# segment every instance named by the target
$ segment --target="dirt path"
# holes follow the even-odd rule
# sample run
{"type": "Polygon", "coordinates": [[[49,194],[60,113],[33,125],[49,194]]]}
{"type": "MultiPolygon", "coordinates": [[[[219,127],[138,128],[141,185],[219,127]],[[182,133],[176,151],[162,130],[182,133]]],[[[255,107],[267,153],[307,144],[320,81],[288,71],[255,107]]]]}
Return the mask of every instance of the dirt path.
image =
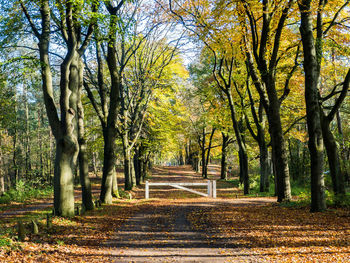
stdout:
{"type": "MultiPolygon", "coordinates": [[[[250,262],[252,259],[252,255],[242,253],[242,249],[236,247],[233,239],[221,238],[214,237],[216,231],[209,226],[201,231],[195,230],[188,218],[190,214],[204,208],[222,205],[220,201],[215,202],[200,198],[192,203],[180,203],[178,202],[156,207],[152,210],[145,210],[138,213],[127,221],[122,228],[118,230],[112,238],[103,245],[111,248],[110,259],[113,262],[233,262],[250,262]]],[[[250,205],[261,205],[261,202],[256,202],[255,204],[251,202],[250,205]]],[[[236,205],[243,205],[239,201],[236,205]]]]}
{"type": "MultiPolygon", "coordinates": [[[[239,199],[234,200],[221,198],[215,199],[200,197],[170,188],[154,189],[151,196],[158,199],[151,200],[147,206],[132,217],[120,228],[116,231],[114,236],[102,245],[109,248],[110,262],[233,262],[249,262],[253,259],[251,254],[243,253],[242,249],[236,246],[233,238],[219,237],[217,229],[214,229],[209,225],[199,230],[191,223],[191,217],[203,209],[220,207],[229,204],[233,206],[231,208],[245,206],[258,206],[273,202],[275,200],[269,198],[239,199]]],[[[200,176],[190,171],[180,173],[174,168],[166,167],[168,168],[159,168],[150,181],[165,182],[176,182],[201,181],[200,176]]],[[[214,169],[210,169],[213,177],[218,176],[218,172],[214,169]]],[[[142,197],[143,193],[139,194],[142,197]]]]}

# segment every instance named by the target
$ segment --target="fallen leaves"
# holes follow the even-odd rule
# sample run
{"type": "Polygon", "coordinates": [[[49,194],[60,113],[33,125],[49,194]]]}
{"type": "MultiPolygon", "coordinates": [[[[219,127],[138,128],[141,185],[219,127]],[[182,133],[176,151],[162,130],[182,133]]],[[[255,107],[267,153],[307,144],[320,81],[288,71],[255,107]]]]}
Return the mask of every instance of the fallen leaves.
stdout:
{"type": "MultiPolygon", "coordinates": [[[[228,199],[186,198],[174,200],[167,197],[167,192],[157,195],[161,199],[120,201],[89,212],[84,215],[70,219],[54,217],[52,230],[45,231],[45,220],[39,222],[40,235],[29,235],[26,241],[21,243],[15,242],[0,249],[0,262],[108,262],[112,260],[129,260],[132,252],[144,255],[144,260],[150,261],[156,258],[170,262],[176,257],[186,256],[185,260],[194,255],[197,261],[200,254],[216,256],[224,262],[236,261],[261,262],[350,262],[350,225],[349,210],[335,209],[322,213],[310,213],[308,208],[291,208],[281,207],[265,198],[228,199]],[[130,217],[128,224],[136,223],[136,227],[125,231],[126,222],[130,217]],[[118,234],[122,242],[116,242],[109,247],[108,242],[115,241],[118,234]],[[178,228],[185,222],[191,230],[178,228]],[[173,251],[173,257],[167,257],[167,250],[173,251]],[[185,221],[179,220],[185,215],[185,221]],[[153,257],[156,250],[159,254],[153,257]]],[[[186,178],[194,174],[187,172],[186,178]]],[[[136,194],[142,196],[142,190],[136,194]]]]}
{"type": "Polygon", "coordinates": [[[239,206],[226,204],[219,207],[209,207],[195,212],[189,215],[189,219],[192,223],[193,227],[199,230],[211,226],[210,230],[210,238],[214,238],[218,242],[224,247],[235,247],[243,249],[249,248],[247,253],[252,255],[261,257],[268,261],[289,262],[306,262],[322,260],[322,262],[350,262],[349,256],[350,250],[350,219],[338,214],[344,214],[344,211],[339,209],[322,213],[310,213],[308,208],[298,209],[280,207],[274,204],[259,206],[239,206]]]}

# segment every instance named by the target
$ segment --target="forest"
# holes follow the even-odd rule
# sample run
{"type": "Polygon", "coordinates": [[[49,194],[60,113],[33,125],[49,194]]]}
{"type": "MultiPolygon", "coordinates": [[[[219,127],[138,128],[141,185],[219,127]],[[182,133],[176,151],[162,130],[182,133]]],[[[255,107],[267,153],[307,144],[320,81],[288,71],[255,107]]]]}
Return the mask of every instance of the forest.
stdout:
{"type": "MultiPolygon", "coordinates": [[[[349,233],[350,181],[350,99],[348,94],[350,82],[350,0],[264,0],[260,1],[244,0],[229,1],[217,0],[12,0],[0,0],[0,220],[3,225],[0,230],[0,247],[10,246],[9,254],[0,254],[0,260],[18,256],[28,260],[34,254],[13,249],[15,240],[32,242],[41,239],[43,243],[65,245],[42,234],[21,239],[20,230],[25,219],[15,212],[10,219],[5,219],[8,211],[25,210],[33,224],[44,224],[40,216],[47,215],[47,228],[52,237],[62,231],[67,239],[73,229],[59,229],[72,224],[90,224],[90,217],[97,217],[99,233],[111,235],[134,215],[151,216],[144,212],[146,206],[174,221],[175,232],[178,222],[192,231],[203,229],[231,229],[230,217],[247,218],[247,225],[257,224],[247,214],[275,214],[282,224],[288,221],[289,213],[302,213],[300,221],[311,217],[320,225],[339,222],[344,229],[333,228],[333,236],[349,233]],[[217,180],[219,202],[239,202],[237,209],[219,203],[217,209],[201,208],[196,197],[168,192],[144,203],[144,181],[178,181],[199,180],[217,180]],[[39,202],[50,203],[39,211],[36,220],[27,208],[39,202]],[[49,227],[50,214],[57,229],[49,227]],[[106,223],[111,221],[114,228],[106,230],[106,223]],[[181,197],[188,207],[181,208],[181,197]],[[228,220],[220,219],[219,210],[228,220]],[[10,225],[14,232],[5,230],[10,225]]],[[[339,241],[332,261],[341,259],[350,253],[350,239],[345,236],[339,241]]],[[[216,236],[215,249],[228,248],[230,243],[216,236]]],[[[89,241],[95,249],[110,236],[94,242],[90,231],[89,241]]],[[[82,253],[72,261],[92,261],[82,253]]],[[[141,246],[128,245],[135,250],[131,255],[139,255],[141,246]]],[[[47,254],[44,260],[62,262],[70,258],[51,259],[47,254]]],[[[152,248],[160,261],[163,256],[156,246],[152,248]]],[[[166,223],[156,218],[149,227],[166,223]]],[[[83,237],[75,244],[89,246],[83,237]]],[[[291,260],[298,252],[293,250],[287,253],[291,260]]],[[[255,240],[253,248],[257,249],[262,241],[255,240]]],[[[245,260],[260,261],[249,254],[245,260]]],[[[104,257],[103,253],[96,256],[96,263],[104,257]]],[[[242,241],[238,247],[244,249],[247,241],[242,241]]],[[[175,256],[170,261],[185,262],[175,256]]],[[[132,241],[112,239],[114,243],[132,241]]],[[[195,236],[199,241],[204,238],[196,232],[195,236]]],[[[319,247],[332,247],[329,242],[319,247]]],[[[184,248],[214,248],[190,246],[184,248]]],[[[126,263],[136,259],[128,257],[126,263]]],[[[204,257],[197,262],[206,262],[204,257]]]]}

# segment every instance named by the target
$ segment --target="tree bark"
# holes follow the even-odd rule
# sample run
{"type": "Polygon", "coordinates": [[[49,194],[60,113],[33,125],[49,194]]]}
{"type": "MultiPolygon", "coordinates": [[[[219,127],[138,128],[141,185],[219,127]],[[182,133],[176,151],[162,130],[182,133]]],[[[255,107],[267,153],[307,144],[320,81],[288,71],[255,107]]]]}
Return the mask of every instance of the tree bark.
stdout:
{"type": "Polygon", "coordinates": [[[69,136],[65,136],[56,140],[56,156],[55,160],[54,183],[54,209],[55,215],[66,216],[74,216],[74,175],[75,163],[73,158],[77,151],[76,142],[72,140],[69,136]]]}
{"type": "Polygon", "coordinates": [[[30,136],[29,115],[28,96],[28,91],[26,85],[24,85],[23,90],[25,118],[25,176],[27,180],[31,180],[32,174],[31,159],[31,155],[30,136]]]}
{"type": "Polygon", "coordinates": [[[227,158],[228,146],[229,136],[222,132],[222,152],[221,163],[221,167],[220,178],[223,180],[227,180],[227,158]]]}
{"type": "MultiPolygon", "coordinates": [[[[283,100],[289,93],[289,81],[287,80],[285,86],[284,93],[280,99],[276,89],[276,70],[278,62],[278,56],[280,45],[280,41],[285,22],[288,16],[289,11],[295,1],[289,0],[283,8],[281,15],[276,21],[272,20],[276,9],[272,8],[272,1],[268,0],[262,0],[262,26],[259,44],[255,41],[252,42],[253,53],[248,46],[246,34],[244,38],[246,47],[247,65],[249,69],[249,73],[260,96],[261,101],[265,109],[269,125],[269,129],[271,140],[271,144],[274,149],[273,151],[275,164],[275,176],[277,184],[277,202],[290,201],[291,197],[290,183],[286,144],[284,139],[281,122],[280,111],[280,105],[283,100]],[[270,45],[269,39],[272,39],[271,25],[274,21],[278,25],[274,35],[271,57],[267,61],[268,45],[270,45]]],[[[255,19],[248,5],[245,6],[249,20],[250,26],[255,32],[253,33],[254,37],[258,34],[257,29],[257,25],[254,23],[255,19]]],[[[290,73],[290,78],[295,70],[294,69],[290,73]]]]}
{"type": "Polygon", "coordinates": [[[131,190],[133,187],[132,177],[131,170],[131,166],[130,151],[127,150],[129,149],[125,149],[123,150],[124,154],[124,167],[125,185],[125,190],[131,190]]]}
{"type": "Polygon", "coordinates": [[[318,93],[320,82],[320,65],[318,62],[316,46],[314,42],[312,16],[310,2],[309,0],[304,0],[299,3],[299,8],[301,15],[301,24],[300,29],[304,53],[305,88],[305,94],[307,118],[307,122],[309,138],[309,143],[308,141],[311,161],[311,212],[321,211],[326,210],[324,177],[323,172],[323,145],[322,130],[320,118],[320,109],[318,93]]]}
{"type": "Polygon", "coordinates": [[[248,157],[245,143],[242,136],[236,116],[236,113],[233,101],[232,94],[230,93],[230,89],[228,89],[226,93],[227,93],[228,101],[230,109],[232,123],[236,138],[239,149],[239,153],[240,175],[240,179],[241,177],[244,185],[244,193],[245,195],[249,194],[250,189],[249,182],[248,161],[248,157]]]}
{"type": "Polygon", "coordinates": [[[321,119],[322,133],[323,139],[327,154],[330,173],[332,181],[333,190],[335,194],[345,194],[345,187],[343,175],[342,176],[340,162],[339,153],[336,141],[332,132],[330,129],[330,123],[321,111],[321,119]]]}
{"type": "Polygon", "coordinates": [[[136,147],[135,149],[135,153],[133,158],[134,164],[135,174],[136,180],[136,184],[137,186],[141,185],[141,178],[142,180],[141,171],[141,162],[140,158],[141,158],[140,150],[141,152],[140,147],[136,147]]]}
{"type": "Polygon", "coordinates": [[[273,154],[275,154],[274,160],[275,162],[277,189],[277,194],[278,202],[286,201],[290,201],[291,197],[290,180],[289,174],[288,159],[288,154],[286,145],[283,134],[280,115],[280,106],[278,101],[277,94],[272,95],[274,96],[269,96],[270,106],[269,104],[267,117],[268,117],[271,140],[272,147],[274,148],[273,154]]]}
{"type": "Polygon", "coordinates": [[[89,170],[87,154],[87,148],[85,135],[84,118],[84,109],[81,100],[81,94],[83,86],[83,71],[84,65],[80,57],[78,58],[77,65],[79,79],[78,77],[78,101],[77,105],[78,129],[79,154],[78,156],[79,160],[79,165],[80,181],[82,189],[82,202],[86,210],[93,210],[94,206],[92,198],[91,185],[89,175],[89,170]]]}
{"type": "Polygon", "coordinates": [[[260,186],[259,191],[262,192],[268,192],[269,190],[269,173],[268,154],[268,149],[264,139],[264,142],[263,143],[259,145],[260,157],[259,155],[260,163],[260,186]]]}
{"type": "Polygon", "coordinates": [[[350,164],[346,153],[346,148],[344,140],[344,136],[342,126],[342,122],[340,114],[340,112],[338,109],[336,116],[338,132],[341,138],[341,157],[342,163],[341,161],[342,166],[342,170],[344,174],[344,181],[347,181],[345,182],[350,183],[349,177],[349,173],[348,168],[350,164]]]}
{"type": "MultiPolygon", "coordinates": [[[[109,29],[109,35],[107,51],[107,63],[110,74],[111,80],[110,102],[106,124],[103,127],[104,143],[104,158],[103,171],[100,200],[104,203],[112,203],[113,179],[116,176],[115,171],[115,148],[118,108],[120,103],[119,99],[120,95],[121,77],[119,73],[117,65],[116,44],[116,38],[115,40],[117,17],[115,11],[110,10],[111,18],[109,29]]],[[[99,86],[101,90],[104,90],[103,83],[99,86]]],[[[107,106],[103,105],[105,112],[107,107],[107,106]]],[[[102,79],[101,73],[98,79],[102,79]]],[[[103,71],[101,66],[100,71],[103,71]]]]}
{"type": "Polygon", "coordinates": [[[111,204],[112,202],[112,195],[113,177],[115,177],[115,141],[116,137],[115,130],[111,126],[103,128],[104,148],[103,172],[102,177],[100,199],[102,203],[111,204]]]}

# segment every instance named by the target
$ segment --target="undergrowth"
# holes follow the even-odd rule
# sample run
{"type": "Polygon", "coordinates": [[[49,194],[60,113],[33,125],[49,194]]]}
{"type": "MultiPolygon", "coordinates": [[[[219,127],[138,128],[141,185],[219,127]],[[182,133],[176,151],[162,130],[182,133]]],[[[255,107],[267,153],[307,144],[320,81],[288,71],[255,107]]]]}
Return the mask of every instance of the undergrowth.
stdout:
{"type": "Polygon", "coordinates": [[[11,189],[5,193],[1,196],[0,197],[0,204],[8,204],[12,202],[24,202],[31,199],[39,198],[48,196],[52,195],[53,191],[52,186],[46,185],[29,184],[29,183],[22,180],[21,180],[17,182],[16,187],[11,189]]]}

